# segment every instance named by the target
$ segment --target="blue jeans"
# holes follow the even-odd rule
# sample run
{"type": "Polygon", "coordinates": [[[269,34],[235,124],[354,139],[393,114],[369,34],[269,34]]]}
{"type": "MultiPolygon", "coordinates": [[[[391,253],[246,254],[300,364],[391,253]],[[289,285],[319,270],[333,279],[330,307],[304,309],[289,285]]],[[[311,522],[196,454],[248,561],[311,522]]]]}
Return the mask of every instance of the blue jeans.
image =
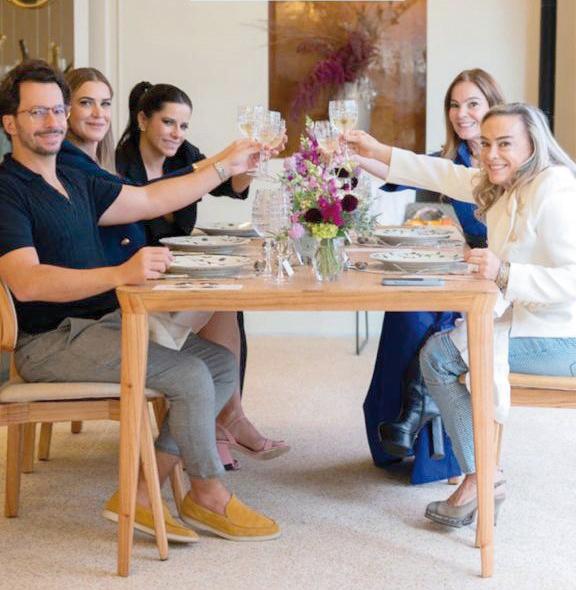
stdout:
{"type": "MultiPolygon", "coordinates": [[[[453,449],[463,473],[475,473],[471,397],[465,385],[459,382],[459,376],[468,371],[467,366],[447,332],[432,335],[422,349],[420,355],[421,370],[430,396],[435,400],[440,410],[445,428],[452,442],[453,449]]],[[[576,338],[510,338],[509,343],[509,364],[511,372],[540,375],[561,376],[576,376],[576,338]]]]}

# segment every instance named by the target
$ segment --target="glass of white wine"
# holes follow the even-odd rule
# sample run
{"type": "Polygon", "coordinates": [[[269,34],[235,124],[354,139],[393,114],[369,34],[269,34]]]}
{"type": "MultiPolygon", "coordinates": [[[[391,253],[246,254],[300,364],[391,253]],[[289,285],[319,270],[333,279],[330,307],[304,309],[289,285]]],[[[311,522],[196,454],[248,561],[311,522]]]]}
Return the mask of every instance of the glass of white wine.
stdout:
{"type": "Polygon", "coordinates": [[[238,115],[237,119],[239,130],[243,136],[249,139],[253,139],[257,120],[264,114],[265,110],[262,105],[242,105],[238,107],[238,115]]]}
{"type": "Polygon", "coordinates": [[[320,148],[331,158],[334,153],[338,151],[340,144],[340,132],[330,121],[325,120],[323,121],[315,121],[313,128],[313,132],[320,148]]]}
{"type": "MultiPolygon", "coordinates": [[[[340,100],[330,101],[329,106],[329,115],[330,121],[334,126],[338,128],[342,135],[355,128],[358,118],[358,103],[354,100],[348,99],[346,100],[340,100]]],[[[346,143],[344,149],[344,156],[347,161],[349,159],[349,155],[346,143]]]]}
{"type": "Polygon", "coordinates": [[[265,111],[263,115],[256,121],[256,125],[254,131],[254,137],[261,145],[258,171],[256,176],[263,177],[269,177],[267,165],[268,160],[267,155],[269,151],[278,141],[278,137],[282,132],[282,118],[280,113],[276,111],[265,111]]]}

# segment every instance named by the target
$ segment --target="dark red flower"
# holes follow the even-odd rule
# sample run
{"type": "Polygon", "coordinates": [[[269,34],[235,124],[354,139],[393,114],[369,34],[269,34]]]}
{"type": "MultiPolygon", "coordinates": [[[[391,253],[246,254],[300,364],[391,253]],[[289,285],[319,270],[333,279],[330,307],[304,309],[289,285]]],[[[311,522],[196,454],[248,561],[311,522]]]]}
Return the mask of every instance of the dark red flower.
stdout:
{"type": "Polygon", "coordinates": [[[304,220],[309,223],[320,223],[324,220],[321,211],[317,208],[310,208],[304,215],[304,220]]]}
{"type": "Polygon", "coordinates": [[[347,212],[352,212],[357,209],[358,203],[358,198],[351,194],[346,194],[342,200],[342,209],[347,212]]]}

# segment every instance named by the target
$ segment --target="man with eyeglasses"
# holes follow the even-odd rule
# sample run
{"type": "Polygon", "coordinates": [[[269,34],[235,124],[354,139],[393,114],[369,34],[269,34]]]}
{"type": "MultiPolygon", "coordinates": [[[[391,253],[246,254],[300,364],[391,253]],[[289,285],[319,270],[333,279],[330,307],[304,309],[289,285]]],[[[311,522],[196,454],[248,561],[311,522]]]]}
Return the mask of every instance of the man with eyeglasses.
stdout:
{"type": "MultiPolygon", "coordinates": [[[[0,115],[2,126],[11,139],[13,151],[0,166],[0,277],[14,294],[20,332],[15,357],[19,372],[26,381],[120,381],[120,314],[114,288],[122,284],[140,284],[165,272],[172,257],[166,248],[144,247],[125,263],[112,267],[107,266],[97,226],[125,224],[158,217],[192,203],[229,177],[250,169],[259,146],[247,140],[236,142],[218,155],[215,166],[141,187],[122,185],[55,163],[66,130],[70,92],[61,74],[42,61],[25,62],[9,72],[0,84],[0,115]]],[[[215,418],[237,387],[238,368],[231,352],[192,333],[179,352],[150,342],[146,385],[165,394],[170,401],[170,411],[157,442],[157,461],[162,482],[181,456],[192,486],[182,505],[182,519],[231,540],[266,540],[280,536],[276,522],[251,509],[230,494],[219,478],[224,471],[216,449],[215,418]]],[[[155,534],[145,485],[139,484],[135,527],[155,534]]],[[[195,532],[176,522],[166,509],[166,524],[169,540],[186,543],[198,540],[195,532]]],[[[105,515],[113,520],[118,518],[119,502],[116,494],[106,505],[105,515]]]]}

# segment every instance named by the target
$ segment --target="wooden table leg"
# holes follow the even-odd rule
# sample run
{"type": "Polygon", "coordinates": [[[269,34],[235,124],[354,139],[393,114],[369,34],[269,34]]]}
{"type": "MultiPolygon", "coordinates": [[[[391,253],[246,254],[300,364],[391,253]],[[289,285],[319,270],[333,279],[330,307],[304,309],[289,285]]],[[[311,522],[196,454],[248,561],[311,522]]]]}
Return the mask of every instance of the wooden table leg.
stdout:
{"type": "Polygon", "coordinates": [[[156,541],[161,561],[168,559],[168,547],[163,509],[155,451],[147,404],[143,404],[142,408],[141,445],[141,449],[142,465],[147,485],[149,496],[154,518],[154,523],[156,535],[156,541]]]}
{"type": "Polygon", "coordinates": [[[494,533],[494,472],[495,468],[494,435],[493,360],[493,314],[490,299],[486,297],[479,300],[478,309],[468,313],[468,341],[470,368],[476,470],[478,482],[478,533],[477,537],[481,552],[481,567],[482,577],[491,577],[493,573],[494,547],[493,539],[494,533]]]}
{"type": "Polygon", "coordinates": [[[119,486],[120,503],[118,541],[118,575],[129,576],[130,562],[133,540],[133,531],[135,508],[135,499],[139,468],[141,423],[144,400],[144,391],[148,345],[148,319],[146,313],[133,313],[124,309],[122,318],[122,355],[120,421],[119,486]]]}

